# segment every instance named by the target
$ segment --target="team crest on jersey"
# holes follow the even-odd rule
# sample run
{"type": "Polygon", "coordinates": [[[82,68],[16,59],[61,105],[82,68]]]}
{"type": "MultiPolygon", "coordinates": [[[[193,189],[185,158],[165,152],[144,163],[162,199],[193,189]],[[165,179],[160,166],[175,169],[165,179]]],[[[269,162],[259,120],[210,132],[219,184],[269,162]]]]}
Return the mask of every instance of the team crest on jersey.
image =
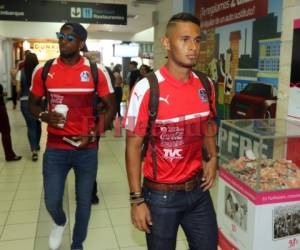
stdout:
{"type": "Polygon", "coordinates": [[[198,92],[198,94],[200,98],[203,103],[207,103],[208,101],[208,99],[205,89],[199,89],[198,92]]]}
{"type": "Polygon", "coordinates": [[[90,78],[89,76],[89,72],[88,71],[84,71],[80,73],[81,82],[89,82],[90,78]]]}

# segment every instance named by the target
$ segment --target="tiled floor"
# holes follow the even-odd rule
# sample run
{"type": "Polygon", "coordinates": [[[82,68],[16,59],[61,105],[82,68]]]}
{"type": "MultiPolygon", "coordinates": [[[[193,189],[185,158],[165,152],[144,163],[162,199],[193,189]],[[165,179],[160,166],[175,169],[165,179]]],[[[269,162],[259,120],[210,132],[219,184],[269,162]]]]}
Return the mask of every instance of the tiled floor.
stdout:
{"type": "MultiPolygon", "coordinates": [[[[11,102],[7,106],[9,113],[11,125],[13,143],[16,153],[24,156],[21,161],[13,163],[8,163],[4,161],[3,150],[0,145],[0,250],[48,250],[48,235],[52,222],[45,209],[43,199],[42,176],[41,171],[42,155],[45,145],[45,132],[42,138],[40,158],[37,162],[31,162],[29,147],[27,140],[25,123],[19,111],[11,109],[11,102]]],[[[124,160],[124,137],[118,138],[114,137],[108,132],[105,138],[101,138],[99,169],[97,178],[100,198],[100,204],[92,207],[92,212],[87,239],[84,244],[86,250],[115,250],[120,249],[125,250],[141,250],[146,249],[144,234],[138,231],[131,225],[130,218],[130,213],[128,201],[128,190],[124,160]]],[[[75,198],[74,189],[74,176],[71,171],[67,181],[64,202],[65,210],[68,214],[70,221],[69,226],[65,232],[63,245],[59,250],[69,250],[71,234],[74,221],[75,198]]],[[[180,230],[178,236],[177,250],[188,249],[184,233],[180,230]]]]}

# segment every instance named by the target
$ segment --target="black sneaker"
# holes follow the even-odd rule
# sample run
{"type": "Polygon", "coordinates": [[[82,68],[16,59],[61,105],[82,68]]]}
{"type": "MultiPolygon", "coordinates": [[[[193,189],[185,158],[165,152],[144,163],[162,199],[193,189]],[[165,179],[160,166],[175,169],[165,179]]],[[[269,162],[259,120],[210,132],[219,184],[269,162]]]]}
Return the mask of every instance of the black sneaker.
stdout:
{"type": "Polygon", "coordinates": [[[99,199],[97,195],[93,195],[92,200],[93,201],[91,201],[93,205],[95,205],[99,204],[99,199]]]}

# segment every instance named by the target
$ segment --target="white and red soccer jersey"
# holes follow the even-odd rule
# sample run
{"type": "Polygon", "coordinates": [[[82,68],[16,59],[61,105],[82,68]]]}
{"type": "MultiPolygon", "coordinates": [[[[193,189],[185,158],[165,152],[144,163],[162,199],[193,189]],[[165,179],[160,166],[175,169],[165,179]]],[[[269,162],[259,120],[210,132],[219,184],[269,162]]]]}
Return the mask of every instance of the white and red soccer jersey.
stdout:
{"type": "MultiPolygon", "coordinates": [[[[57,148],[75,148],[62,140],[62,136],[73,136],[86,135],[90,127],[94,125],[93,104],[94,100],[95,84],[91,72],[89,60],[85,57],[81,57],[79,62],[74,65],[65,65],[59,57],[54,61],[49,71],[45,85],[46,85],[47,93],[46,93],[42,78],[42,73],[43,65],[39,64],[33,71],[31,92],[37,96],[43,96],[47,94],[49,104],[49,110],[53,110],[56,104],[63,104],[67,105],[69,109],[65,125],[63,129],[48,126],[48,137],[47,146],[57,148]]],[[[113,89],[109,75],[105,68],[100,69],[98,68],[98,79],[97,92],[99,96],[105,96],[113,92],[113,89]]]]}
{"type": "MultiPolygon", "coordinates": [[[[162,183],[179,183],[187,180],[196,174],[202,168],[202,157],[201,150],[203,142],[205,127],[207,119],[213,114],[210,111],[208,99],[205,89],[201,82],[195,74],[191,72],[188,82],[182,82],[174,78],[167,70],[165,66],[155,73],[158,79],[160,92],[158,114],[152,132],[155,139],[155,143],[157,163],[157,178],[155,181],[162,183]]],[[[149,84],[147,79],[144,78],[134,86],[130,99],[125,122],[125,128],[133,133],[141,136],[145,135],[148,123],[149,84]]],[[[153,171],[151,153],[151,147],[149,144],[144,164],[144,176],[149,179],[153,179],[153,171]]],[[[211,84],[213,104],[215,101],[215,96],[212,83],[211,84]]]]}

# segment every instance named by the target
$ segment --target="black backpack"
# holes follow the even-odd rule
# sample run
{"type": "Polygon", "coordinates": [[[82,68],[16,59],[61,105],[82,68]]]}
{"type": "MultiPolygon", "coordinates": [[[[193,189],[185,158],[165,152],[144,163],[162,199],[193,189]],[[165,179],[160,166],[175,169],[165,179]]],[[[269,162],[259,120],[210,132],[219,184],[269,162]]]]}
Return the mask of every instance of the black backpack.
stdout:
{"type": "MultiPolygon", "coordinates": [[[[150,88],[150,93],[148,106],[148,110],[149,116],[148,123],[146,131],[146,135],[143,140],[141,156],[143,160],[144,156],[145,157],[149,143],[150,143],[151,147],[151,154],[153,165],[153,175],[155,180],[157,176],[157,167],[156,154],[154,142],[154,138],[152,135],[152,128],[157,116],[158,107],[159,103],[159,91],[158,80],[154,72],[151,72],[146,75],[146,77],[148,80],[150,88]]],[[[206,74],[199,71],[193,71],[198,77],[202,83],[206,91],[209,103],[210,109],[213,113],[215,117],[216,116],[211,97],[212,93],[210,81],[206,74]]],[[[203,160],[207,162],[209,159],[209,155],[207,151],[206,147],[202,146],[202,154],[203,160]]]]}

